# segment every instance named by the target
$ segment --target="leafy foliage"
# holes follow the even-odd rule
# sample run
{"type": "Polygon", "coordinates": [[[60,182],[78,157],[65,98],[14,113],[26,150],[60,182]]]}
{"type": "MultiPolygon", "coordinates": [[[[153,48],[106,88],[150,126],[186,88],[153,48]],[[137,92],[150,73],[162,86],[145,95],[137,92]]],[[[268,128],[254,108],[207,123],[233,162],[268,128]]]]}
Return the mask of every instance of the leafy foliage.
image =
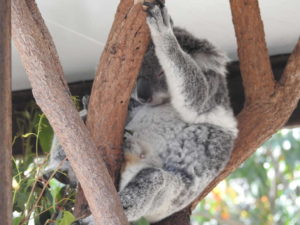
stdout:
{"type": "Polygon", "coordinates": [[[21,139],[25,155],[21,157],[13,158],[13,225],[33,224],[37,225],[50,224],[55,224],[62,225],[69,224],[76,219],[70,211],[74,201],[75,191],[53,179],[44,182],[41,177],[41,173],[47,161],[52,139],[53,132],[47,120],[34,103],[30,103],[23,112],[16,112],[17,116],[16,123],[19,129],[14,139],[14,143],[17,139],[21,139]]]}

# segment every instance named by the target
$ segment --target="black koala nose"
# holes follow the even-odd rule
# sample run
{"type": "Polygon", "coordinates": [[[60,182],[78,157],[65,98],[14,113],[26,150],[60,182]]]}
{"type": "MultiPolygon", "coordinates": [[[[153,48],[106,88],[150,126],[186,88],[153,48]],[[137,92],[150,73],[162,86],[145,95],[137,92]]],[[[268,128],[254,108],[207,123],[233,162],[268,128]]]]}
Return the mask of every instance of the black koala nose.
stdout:
{"type": "Polygon", "coordinates": [[[142,103],[146,103],[147,101],[147,100],[140,97],[138,97],[138,100],[142,103]]]}
{"type": "Polygon", "coordinates": [[[150,97],[144,98],[138,97],[138,100],[142,103],[148,103],[152,101],[152,98],[150,97]]]}

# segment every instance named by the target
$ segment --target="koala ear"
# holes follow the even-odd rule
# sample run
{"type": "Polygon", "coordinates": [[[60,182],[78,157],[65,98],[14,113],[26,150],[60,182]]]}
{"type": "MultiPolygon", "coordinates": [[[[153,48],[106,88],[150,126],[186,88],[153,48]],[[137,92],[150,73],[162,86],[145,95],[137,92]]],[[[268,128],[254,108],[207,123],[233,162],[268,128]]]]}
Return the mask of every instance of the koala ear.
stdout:
{"type": "Polygon", "coordinates": [[[174,26],[174,23],[172,18],[170,17],[169,16],[170,20],[170,23],[173,29],[174,26]]]}

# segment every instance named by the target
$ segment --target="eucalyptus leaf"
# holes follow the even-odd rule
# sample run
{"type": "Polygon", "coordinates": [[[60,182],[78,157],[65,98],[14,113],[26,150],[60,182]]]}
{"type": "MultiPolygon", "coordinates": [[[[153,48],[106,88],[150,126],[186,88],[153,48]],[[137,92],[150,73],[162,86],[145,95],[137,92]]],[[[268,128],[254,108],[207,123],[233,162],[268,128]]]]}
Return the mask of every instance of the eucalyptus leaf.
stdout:
{"type": "Polygon", "coordinates": [[[63,217],[59,220],[57,224],[60,225],[68,225],[72,224],[72,221],[73,223],[76,219],[73,215],[73,214],[68,211],[64,211],[63,213],[63,217]]]}

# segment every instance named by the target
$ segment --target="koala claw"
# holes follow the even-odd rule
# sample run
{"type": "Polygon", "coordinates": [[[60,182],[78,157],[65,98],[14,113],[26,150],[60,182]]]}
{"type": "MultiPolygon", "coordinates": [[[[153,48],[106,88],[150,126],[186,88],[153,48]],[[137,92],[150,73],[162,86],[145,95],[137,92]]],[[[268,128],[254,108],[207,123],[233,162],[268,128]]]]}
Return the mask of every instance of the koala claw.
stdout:
{"type": "Polygon", "coordinates": [[[156,5],[157,5],[161,8],[165,7],[164,0],[153,0],[155,1],[150,2],[152,1],[144,1],[143,3],[143,7],[144,11],[146,11],[147,12],[149,16],[153,16],[152,12],[151,14],[151,9],[156,5]]]}
{"type": "Polygon", "coordinates": [[[143,4],[143,8],[146,13],[147,11],[148,16],[153,17],[154,17],[154,13],[153,15],[152,10],[155,6],[155,3],[151,2],[144,2],[143,4]]]}
{"type": "MultiPolygon", "coordinates": [[[[60,182],[64,184],[70,184],[70,181],[67,174],[67,171],[59,171],[59,170],[55,173],[54,178],[56,179],[60,182]]],[[[50,171],[50,172],[43,174],[43,178],[46,180],[49,180],[54,171],[50,171]]]]}
{"type": "Polygon", "coordinates": [[[172,25],[170,16],[168,14],[166,7],[162,7],[161,8],[159,4],[151,3],[150,4],[146,3],[151,6],[147,9],[148,16],[147,17],[147,22],[149,26],[152,35],[152,39],[154,39],[154,37],[165,37],[165,35],[170,35],[172,32],[172,25]]]}
{"type": "Polygon", "coordinates": [[[155,0],[155,1],[160,7],[161,8],[165,7],[165,1],[163,0],[155,0]]]}

